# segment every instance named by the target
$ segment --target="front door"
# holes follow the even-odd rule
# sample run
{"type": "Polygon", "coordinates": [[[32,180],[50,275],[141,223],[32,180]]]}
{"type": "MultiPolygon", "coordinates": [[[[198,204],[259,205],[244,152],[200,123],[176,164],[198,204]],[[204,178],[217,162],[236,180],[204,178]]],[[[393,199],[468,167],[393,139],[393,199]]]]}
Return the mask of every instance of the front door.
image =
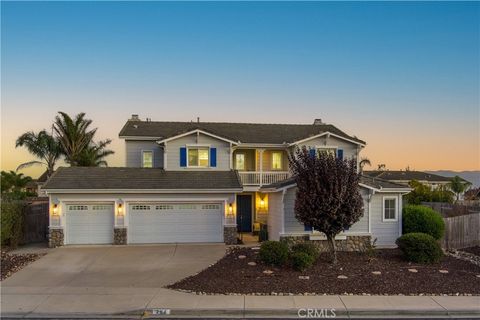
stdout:
{"type": "Polygon", "coordinates": [[[239,232],[252,232],[252,195],[237,195],[237,228],[239,232]]]}

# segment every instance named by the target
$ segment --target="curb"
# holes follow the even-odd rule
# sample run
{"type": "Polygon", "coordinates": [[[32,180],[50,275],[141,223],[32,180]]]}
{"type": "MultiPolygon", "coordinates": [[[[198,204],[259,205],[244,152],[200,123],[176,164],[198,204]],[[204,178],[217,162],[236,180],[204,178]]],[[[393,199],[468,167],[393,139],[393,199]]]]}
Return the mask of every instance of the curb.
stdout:
{"type": "MultiPolygon", "coordinates": [[[[122,314],[91,314],[83,313],[61,314],[22,314],[18,313],[14,314],[2,314],[1,319],[108,319],[153,319],[186,318],[281,318],[300,319],[308,317],[299,317],[298,313],[298,309],[195,309],[148,309],[146,310],[138,310],[122,314]],[[165,314],[154,314],[153,310],[164,310],[165,314]]],[[[371,310],[339,310],[335,312],[335,316],[313,317],[317,318],[358,319],[434,319],[457,318],[480,319],[480,311],[461,310],[457,311],[419,310],[393,310],[395,311],[381,310],[377,311],[371,310]]]]}

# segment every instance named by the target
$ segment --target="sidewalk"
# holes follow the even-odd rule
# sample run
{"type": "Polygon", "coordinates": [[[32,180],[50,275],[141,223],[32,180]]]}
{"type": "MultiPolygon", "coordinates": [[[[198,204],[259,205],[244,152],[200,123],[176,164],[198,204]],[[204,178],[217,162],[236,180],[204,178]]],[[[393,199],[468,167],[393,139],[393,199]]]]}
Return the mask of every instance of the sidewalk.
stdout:
{"type": "Polygon", "coordinates": [[[57,288],[7,288],[2,288],[2,318],[29,318],[42,317],[73,318],[77,317],[88,318],[146,318],[167,317],[230,317],[234,318],[249,317],[284,317],[297,318],[301,315],[306,315],[307,309],[317,309],[317,312],[326,312],[332,317],[332,308],[337,318],[348,318],[369,317],[384,318],[393,317],[397,318],[420,317],[459,317],[480,318],[480,296],[325,296],[248,296],[196,295],[164,289],[148,288],[103,288],[99,287],[57,288]]]}

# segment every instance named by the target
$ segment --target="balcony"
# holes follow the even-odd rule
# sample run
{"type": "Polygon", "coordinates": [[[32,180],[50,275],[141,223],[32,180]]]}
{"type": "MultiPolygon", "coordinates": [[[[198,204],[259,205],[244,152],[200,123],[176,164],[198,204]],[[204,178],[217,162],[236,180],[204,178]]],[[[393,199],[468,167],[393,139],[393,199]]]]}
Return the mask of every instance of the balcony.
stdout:
{"type": "Polygon", "coordinates": [[[242,184],[246,186],[259,186],[266,185],[281,181],[286,179],[290,177],[290,173],[287,171],[266,171],[262,172],[256,171],[240,171],[239,174],[242,184]]]}

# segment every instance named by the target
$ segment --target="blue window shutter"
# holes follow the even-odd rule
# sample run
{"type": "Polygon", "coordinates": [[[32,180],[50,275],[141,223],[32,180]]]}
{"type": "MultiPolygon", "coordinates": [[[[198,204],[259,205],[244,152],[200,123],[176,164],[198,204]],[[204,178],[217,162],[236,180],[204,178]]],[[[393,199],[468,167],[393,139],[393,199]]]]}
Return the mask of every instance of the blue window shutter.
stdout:
{"type": "Polygon", "coordinates": [[[304,224],[304,231],[312,231],[312,227],[310,225],[304,224]]]}
{"type": "Polygon", "coordinates": [[[181,147],[180,150],[180,167],[186,167],[187,163],[187,156],[186,147],[181,147]]]}
{"type": "Polygon", "coordinates": [[[337,158],[340,158],[338,159],[343,160],[343,149],[338,149],[337,152],[337,158]]]}
{"type": "Polygon", "coordinates": [[[314,158],[316,155],[316,150],[314,149],[310,149],[309,152],[310,156],[314,158]]]}
{"type": "Polygon", "coordinates": [[[212,167],[216,167],[217,163],[217,159],[216,154],[217,156],[216,149],[217,148],[210,148],[210,166],[212,167]]]}

